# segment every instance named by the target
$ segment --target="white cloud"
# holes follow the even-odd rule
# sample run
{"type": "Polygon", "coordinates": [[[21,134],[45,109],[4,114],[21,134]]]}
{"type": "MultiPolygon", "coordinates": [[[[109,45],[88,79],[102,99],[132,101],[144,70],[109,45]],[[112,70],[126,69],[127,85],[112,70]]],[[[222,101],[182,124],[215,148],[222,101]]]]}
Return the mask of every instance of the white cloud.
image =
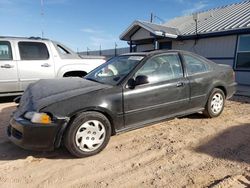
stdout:
{"type": "Polygon", "coordinates": [[[197,12],[203,9],[208,6],[208,3],[205,1],[201,1],[194,3],[192,6],[192,8],[186,9],[183,11],[181,12],[185,15],[189,15],[193,13],[197,12]]]}
{"type": "Polygon", "coordinates": [[[11,4],[13,3],[11,1],[5,0],[1,0],[0,2],[0,6],[12,5],[11,4]]]}
{"type": "Polygon", "coordinates": [[[157,0],[161,2],[175,3],[173,2],[180,4],[179,6],[184,7],[190,7],[192,8],[187,8],[184,10],[182,12],[183,15],[189,15],[195,12],[196,12],[200,11],[209,5],[207,0],[200,0],[196,2],[194,2],[190,0],[175,0],[170,2],[170,0],[157,0]]]}
{"type": "Polygon", "coordinates": [[[87,28],[83,28],[79,30],[84,33],[84,37],[87,45],[86,47],[92,50],[96,50],[100,48],[100,44],[102,48],[102,49],[111,48],[114,46],[115,46],[115,42],[119,43],[119,39],[99,28],[95,27],[85,27],[87,28]]]}
{"type": "Polygon", "coordinates": [[[183,3],[187,1],[188,0],[176,0],[172,1],[170,0],[159,0],[157,1],[163,2],[172,3],[176,2],[177,3],[183,3]]]}
{"type": "Polygon", "coordinates": [[[22,9],[25,4],[26,4],[30,2],[26,0],[19,0],[21,1],[15,0],[0,0],[0,14],[1,14],[5,15],[6,13],[9,14],[16,14],[21,11],[23,11],[22,9]]]}
{"type": "Polygon", "coordinates": [[[174,0],[178,3],[184,3],[186,1],[184,0],[174,0]]]}
{"type": "Polygon", "coordinates": [[[102,33],[104,32],[102,31],[97,29],[87,28],[83,28],[79,30],[82,32],[91,34],[102,33]]]}
{"type": "Polygon", "coordinates": [[[69,0],[39,0],[45,4],[51,5],[58,4],[64,4],[69,2],[69,0]]]}
{"type": "Polygon", "coordinates": [[[89,37],[91,46],[94,49],[98,49],[100,46],[101,45],[103,49],[108,47],[110,46],[114,46],[117,39],[116,37],[110,36],[102,37],[104,36],[91,36],[89,37]]]}

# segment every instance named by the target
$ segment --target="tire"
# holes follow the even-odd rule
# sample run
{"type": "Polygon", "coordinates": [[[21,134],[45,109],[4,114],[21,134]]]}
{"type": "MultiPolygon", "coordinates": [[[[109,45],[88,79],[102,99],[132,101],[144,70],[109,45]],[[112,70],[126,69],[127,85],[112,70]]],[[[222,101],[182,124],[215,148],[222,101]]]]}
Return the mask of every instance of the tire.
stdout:
{"type": "Polygon", "coordinates": [[[216,88],[214,88],[211,93],[209,97],[203,113],[206,117],[211,118],[218,117],[222,112],[224,108],[225,102],[225,96],[224,92],[220,89],[216,88]]]}
{"type": "Polygon", "coordinates": [[[78,115],[69,126],[66,132],[64,139],[64,143],[68,151],[73,155],[80,158],[94,155],[100,152],[105,148],[109,141],[111,134],[111,125],[109,121],[103,114],[96,112],[90,111],[92,112],[85,112],[78,115]]]}

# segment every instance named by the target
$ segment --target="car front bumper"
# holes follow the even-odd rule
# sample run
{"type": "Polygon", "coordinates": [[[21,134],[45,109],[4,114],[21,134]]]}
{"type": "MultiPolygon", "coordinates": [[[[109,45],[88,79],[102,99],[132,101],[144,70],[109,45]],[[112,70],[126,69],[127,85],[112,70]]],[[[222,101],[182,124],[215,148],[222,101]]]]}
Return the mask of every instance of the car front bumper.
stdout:
{"type": "Polygon", "coordinates": [[[55,149],[56,143],[59,139],[61,130],[65,121],[60,121],[56,123],[46,124],[35,124],[31,122],[28,120],[21,118],[16,119],[12,118],[10,122],[10,124],[7,129],[7,133],[10,140],[17,145],[25,149],[31,150],[42,151],[50,151],[55,149]]]}

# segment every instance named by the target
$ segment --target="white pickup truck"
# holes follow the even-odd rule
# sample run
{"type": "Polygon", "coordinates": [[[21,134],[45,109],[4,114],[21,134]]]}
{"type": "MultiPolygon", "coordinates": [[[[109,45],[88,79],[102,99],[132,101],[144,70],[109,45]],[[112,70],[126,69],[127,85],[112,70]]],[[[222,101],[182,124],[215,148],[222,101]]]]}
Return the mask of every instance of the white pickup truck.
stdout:
{"type": "Polygon", "coordinates": [[[57,42],[51,40],[31,37],[32,38],[10,37],[0,37],[0,96],[4,96],[17,95],[22,93],[29,84],[36,81],[40,79],[58,78],[67,77],[71,77],[73,76],[82,77],[95,68],[105,62],[104,57],[93,57],[87,56],[81,57],[76,53],[71,50],[65,46],[57,42]]]}

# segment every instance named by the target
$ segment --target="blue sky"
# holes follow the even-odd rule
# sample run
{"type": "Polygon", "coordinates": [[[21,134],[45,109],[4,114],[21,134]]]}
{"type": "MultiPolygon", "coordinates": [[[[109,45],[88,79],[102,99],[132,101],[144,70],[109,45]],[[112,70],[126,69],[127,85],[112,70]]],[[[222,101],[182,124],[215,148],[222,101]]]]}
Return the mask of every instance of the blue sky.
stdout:
{"type": "MultiPolygon", "coordinates": [[[[0,0],[0,24],[1,22],[0,36],[41,36],[41,31],[43,27],[45,37],[62,42],[74,50],[85,51],[87,47],[91,50],[97,50],[101,44],[102,49],[114,48],[115,41],[119,47],[127,46],[126,42],[119,41],[119,35],[135,20],[149,20],[151,12],[166,21],[172,18],[194,12],[208,9],[237,2],[237,0],[0,0]],[[43,2],[44,15],[41,17],[41,2],[43,2]]],[[[158,18],[155,23],[162,23],[158,18]]]]}

